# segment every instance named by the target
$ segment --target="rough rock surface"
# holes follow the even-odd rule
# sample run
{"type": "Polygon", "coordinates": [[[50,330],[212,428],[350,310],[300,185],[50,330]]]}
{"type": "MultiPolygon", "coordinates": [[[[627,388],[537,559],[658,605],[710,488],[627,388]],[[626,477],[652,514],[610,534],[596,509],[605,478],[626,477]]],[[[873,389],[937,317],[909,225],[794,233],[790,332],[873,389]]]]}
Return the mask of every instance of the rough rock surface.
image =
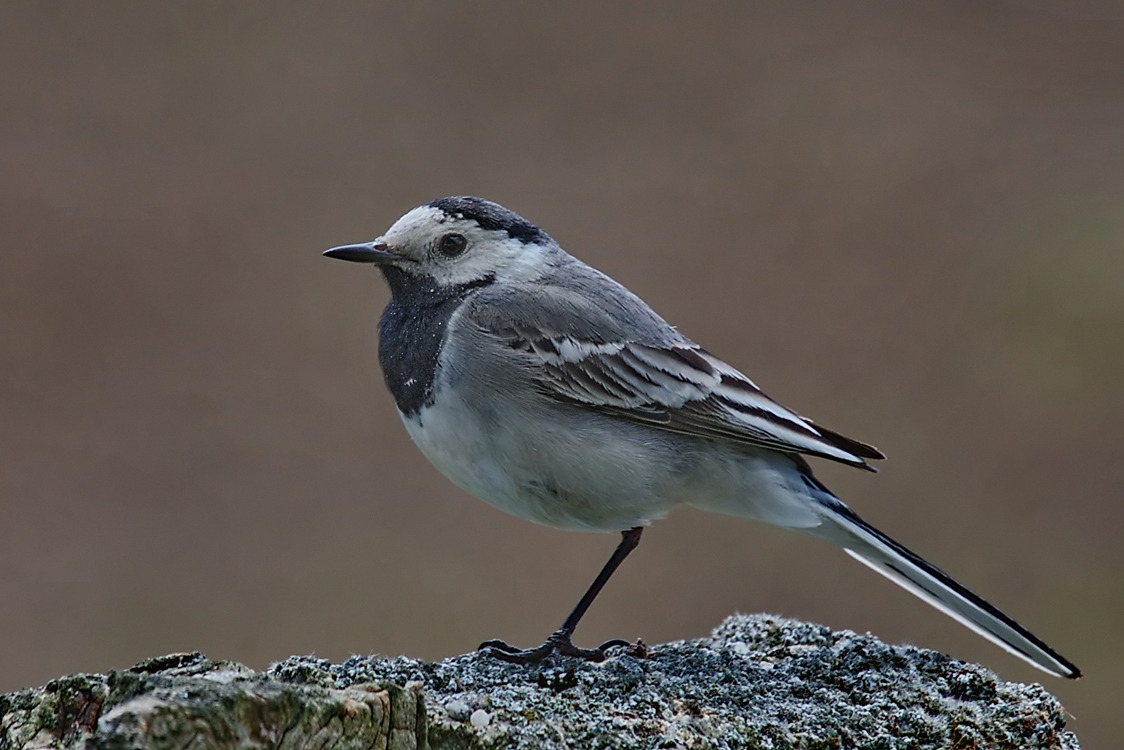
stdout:
{"type": "Polygon", "coordinates": [[[764,748],[1078,748],[1076,736],[1066,731],[1063,707],[1040,686],[1003,682],[988,670],[921,649],[889,646],[874,638],[777,617],[731,616],[709,638],[651,647],[646,659],[620,654],[599,665],[567,659],[536,667],[515,666],[471,654],[433,663],[405,658],[354,657],[339,665],[312,657],[293,657],[260,674],[230,663],[214,663],[190,654],[166,669],[158,659],[106,677],[87,675],[58,679],[39,691],[23,691],[0,698],[0,748],[78,747],[88,739],[90,747],[401,747],[462,748],[764,748]],[[191,731],[202,733],[191,745],[191,731]]]}
{"type": "Polygon", "coordinates": [[[419,687],[369,682],[338,689],[276,680],[235,663],[210,661],[197,652],[159,657],[108,675],[81,674],[55,679],[39,690],[25,690],[0,697],[0,750],[27,750],[42,748],[82,748],[90,750],[272,748],[368,748],[382,750],[415,750],[425,746],[424,706],[419,687]]]}

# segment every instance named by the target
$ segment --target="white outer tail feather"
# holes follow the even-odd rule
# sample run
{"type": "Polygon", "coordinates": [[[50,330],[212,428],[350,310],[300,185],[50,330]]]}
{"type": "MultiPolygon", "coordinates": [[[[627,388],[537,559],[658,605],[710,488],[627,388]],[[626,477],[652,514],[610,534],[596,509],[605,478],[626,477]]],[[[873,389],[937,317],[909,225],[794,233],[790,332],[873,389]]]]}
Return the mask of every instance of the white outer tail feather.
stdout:
{"type": "Polygon", "coordinates": [[[844,540],[830,536],[824,537],[843,547],[849,555],[900,586],[981,636],[1035,667],[1054,676],[1069,678],[1081,677],[1080,671],[1041,641],[1001,612],[936,568],[855,516],[844,515],[829,507],[830,517],[851,539],[844,540]],[[927,586],[911,579],[911,575],[924,582],[927,586]]]}
{"type": "Polygon", "coordinates": [[[950,608],[940,601],[905,578],[898,575],[865,558],[854,550],[845,548],[844,551],[852,557],[910,592],[927,603],[1004,650],[1037,668],[1054,676],[1061,677],[1072,676],[1053,668],[1048,668],[1012,646],[995,634],[950,608]]]}

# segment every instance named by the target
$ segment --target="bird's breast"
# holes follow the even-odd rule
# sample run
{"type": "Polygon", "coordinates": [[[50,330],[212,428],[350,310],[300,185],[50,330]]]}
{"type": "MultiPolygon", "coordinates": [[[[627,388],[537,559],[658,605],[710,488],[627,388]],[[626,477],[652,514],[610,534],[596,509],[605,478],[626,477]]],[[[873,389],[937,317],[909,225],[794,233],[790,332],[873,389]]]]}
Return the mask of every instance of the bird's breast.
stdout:
{"type": "Polygon", "coordinates": [[[404,415],[413,416],[432,402],[435,379],[450,320],[456,311],[472,291],[489,282],[484,281],[448,286],[440,286],[431,277],[414,275],[393,267],[383,267],[383,272],[391,288],[392,298],[383,313],[379,326],[379,357],[385,382],[399,409],[404,415]]]}

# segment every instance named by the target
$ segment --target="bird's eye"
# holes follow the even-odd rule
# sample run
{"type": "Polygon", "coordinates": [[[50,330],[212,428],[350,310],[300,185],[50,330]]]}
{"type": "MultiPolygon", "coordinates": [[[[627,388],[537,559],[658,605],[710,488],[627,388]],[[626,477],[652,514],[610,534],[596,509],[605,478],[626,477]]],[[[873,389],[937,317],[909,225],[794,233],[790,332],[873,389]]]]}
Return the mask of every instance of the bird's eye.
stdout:
{"type": "Polygon", "coordinates": [[[448,257],[453,257],[458,255],[464,251],[467,245],[467,240],[463,235],[455,233],[450,233],[441,237],[438,244],[438,248],[442,254],[448,257]]]}

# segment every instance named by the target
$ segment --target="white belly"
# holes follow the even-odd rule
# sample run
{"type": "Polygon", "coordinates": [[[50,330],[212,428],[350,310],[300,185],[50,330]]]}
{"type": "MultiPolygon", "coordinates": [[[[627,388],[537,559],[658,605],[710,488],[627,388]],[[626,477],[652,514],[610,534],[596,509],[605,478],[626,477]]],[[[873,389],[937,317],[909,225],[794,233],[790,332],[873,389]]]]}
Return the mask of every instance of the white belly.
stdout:
{"type": "Polygon", "coordinates": [[[708,441],[687,438],[589,412],[578,417],[576,410],[553,406],[533,416],[513,410],[514,399],[484,411],[445,390],[436,406],[425,407],[416,417],[402,419],[411,437],[427,458],[453,483],[476,497],[514,516],[557,528],[597,531],[618,531],[649,524],[683,504],[796,529],[817,527],[823,519],[810,501],[791,460],[770,451],[752,452],[736,451],[708,441]]]}
{"type": "Polygon", "coordinates": [[[412,439],[431,462],[456,485],[493,506],[524,519],[559,528],[604,531],[617,531],[643,525],[666,515],[682,498],[668,496],[668,482],[673,476],[671,462],[663,454],[642,443],[620,439],[619,431],[607,430],[601,418],[581,421],[580,426],[547,416],[532,420],[504,409],[486,416],[446,391],[437,405],[425,408],[415,417],[402,419],[412,439]]]}

